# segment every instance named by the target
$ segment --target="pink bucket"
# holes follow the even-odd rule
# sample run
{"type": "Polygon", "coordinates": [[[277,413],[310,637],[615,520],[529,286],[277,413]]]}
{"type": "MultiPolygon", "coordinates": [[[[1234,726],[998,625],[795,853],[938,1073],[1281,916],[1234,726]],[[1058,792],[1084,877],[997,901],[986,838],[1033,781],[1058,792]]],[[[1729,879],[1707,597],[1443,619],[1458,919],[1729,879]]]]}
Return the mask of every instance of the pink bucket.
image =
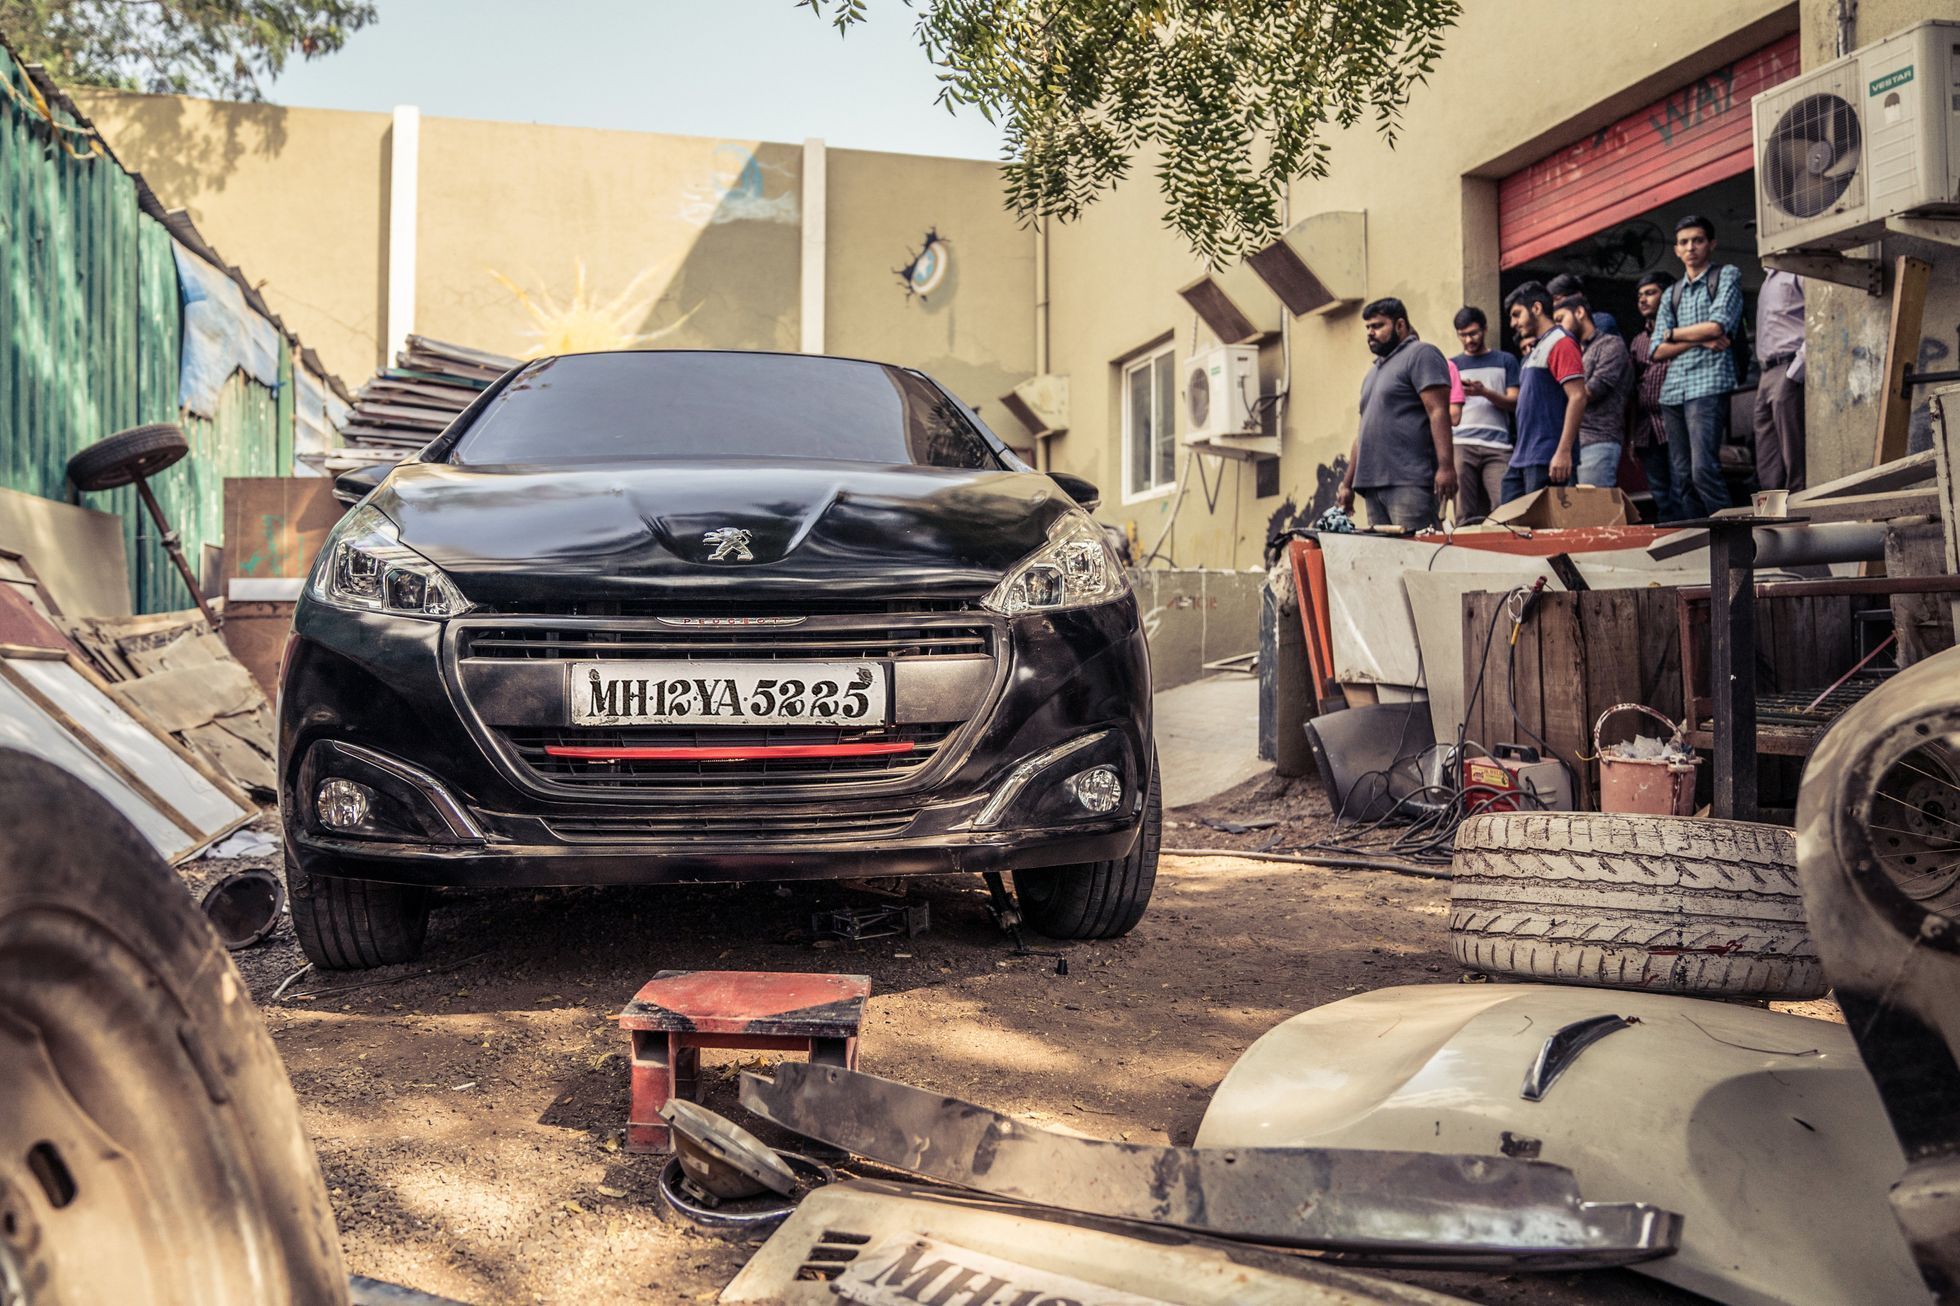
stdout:
{"type": "Polygon", "coordinates": [[[1599,759],[1600,777],[1599,809],[1602,813],[1689,816],[1695,811],[1696,770],[1699,757],[1682,760],[1616,758],[1603,752],[1601,730],[1610,716],[1629,710],[1643,713],[1666,725],[1672,738],[1680,739],[1684,728],[1645,705],[1628,703],[1609,708],[1597,719],[1593,733],[1594,754],[1599,759]]]}

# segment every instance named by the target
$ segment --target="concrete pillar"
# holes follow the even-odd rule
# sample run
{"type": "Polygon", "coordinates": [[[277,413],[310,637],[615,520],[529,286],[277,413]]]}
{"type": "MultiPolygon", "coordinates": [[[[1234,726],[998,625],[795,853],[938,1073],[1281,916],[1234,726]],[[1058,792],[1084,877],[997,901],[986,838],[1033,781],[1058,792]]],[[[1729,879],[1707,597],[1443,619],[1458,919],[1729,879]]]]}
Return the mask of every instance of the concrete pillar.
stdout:
{"type": "Polygon", "coordinates": [[[407,336],[414,331],[417,264],[416,232],[418,209],[419,136],[419,107],[398,105],[394,110],[390,141],[388,224],[388,263],[383,366],[393,366],[397,352],[405,347],[407,336]]]}
{"type": "Polygon", "coordinates": [[[802,166],[801,225],[800,348],[803,353],[818,354],[825,352],[826,323],[825,314],[827,239],[827,204],[826,147],[822,138],[807,138],[803,144],[802,166]]]}

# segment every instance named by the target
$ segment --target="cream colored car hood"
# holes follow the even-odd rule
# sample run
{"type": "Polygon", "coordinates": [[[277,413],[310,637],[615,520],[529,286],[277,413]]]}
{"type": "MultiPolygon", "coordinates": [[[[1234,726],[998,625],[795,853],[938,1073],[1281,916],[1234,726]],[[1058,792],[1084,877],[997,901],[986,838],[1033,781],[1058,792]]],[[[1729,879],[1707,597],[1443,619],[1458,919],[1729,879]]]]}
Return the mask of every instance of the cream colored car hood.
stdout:
{"type": "Polygon", "coordinates": [[[1298,1015],[1268,1032],[1237,1062],[1214,1096],[1196,1138],[1197,1146],[1342,1146],[1530,1156],[1572,1168],[1585,1192],[1653,1203],[1685,1218],[1679,1254],[1631,1268],[1722,1301],[1737,1303],[1913,1302],[1926,1294],[1885,1198],[1905,1162],[1869,1077],[1844,1026],[1732,1004],[1659,995],[1539,985],[1391,987],[1298,1015]],[[1635,1021],[1584,1049],[1538,1102],[1523,1100],[1519,1089],[1549,1035],[1569,1024],[1608,1013],[1635,1021]]]}

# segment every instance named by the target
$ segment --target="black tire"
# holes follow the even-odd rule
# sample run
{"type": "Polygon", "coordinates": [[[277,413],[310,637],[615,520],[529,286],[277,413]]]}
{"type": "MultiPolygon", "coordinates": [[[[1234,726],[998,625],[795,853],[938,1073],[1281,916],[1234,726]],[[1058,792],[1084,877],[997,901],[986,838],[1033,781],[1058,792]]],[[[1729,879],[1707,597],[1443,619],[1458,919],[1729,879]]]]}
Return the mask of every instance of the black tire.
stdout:
{"type": "Polygon", "coordinates": [[[1449,924],[1453,956],[1468,969],[1500,976],[1688,995],[1804,999],[1822,996],[1828,987],[1803,908],[1791,831],[1761,824],[1673,817],[1553,812],[1472,817],[1459,828],[1453,858],[1449,924]]]}
{"type": "Polygon", "coordinates": [[[1075,865],[1015,870],[1014,885],[1024,921],[1043,934],[1056,939],[1112,939],[1127,934],[1142,919],[1152,894],[1158,866],[1161,835],[1161,800],[1157,766],[1153,756],[1142,829],[1130,853],[1125,858],[1075,865]]]}
{"type": "Polygon", "coordinates": [[[165,423],[140,426],[119,432],[89,446],[73,456],[67,466],[68,477],[80,490],[93,492],[114,489],[155,474],[189,455],[190,447],[184,432],[177,425],[165,423]]]}
{"type": "Polygon", "coordinates": [[[348,1290],[332,1210],[285,1071],[242,979],[178,878],[121,815],[77,778],[27,754],[0,748],[0,1104],[0,1298],[9,1274],[17,1274],[35,1301],[346,1303],[348,1290]]]}
{"type": "Polygon", "coordinates": [[[317,968],[338,970],[363,969],[412,961],[422,953],[426,935],[430,896],[427,888],[360,879],[311,874],[299,868],[289,849],[285,866],[291,915],[302,950],[317,968]]]}

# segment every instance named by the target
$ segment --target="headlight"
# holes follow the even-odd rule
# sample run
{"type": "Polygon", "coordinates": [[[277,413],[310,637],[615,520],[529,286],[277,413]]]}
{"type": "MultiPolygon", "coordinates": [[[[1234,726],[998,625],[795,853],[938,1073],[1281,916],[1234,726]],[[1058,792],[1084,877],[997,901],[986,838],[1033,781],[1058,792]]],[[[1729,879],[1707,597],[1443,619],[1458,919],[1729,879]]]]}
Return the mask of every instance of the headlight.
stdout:
{"type": "Polygon", "coordinates": [[[1064,609],[1115,600],[1130,591],[1128,578],[1105,541],[1102,529],[1087,513],[1070,512],[1056,521],[1049,531],[1048,543],[1017,565],[983,601],[985,607],[1006,614],[1064,609]]]}
{"type": "Polygon", "coordinates": [[[400,542],[397,527],[377,509],[367,505],[350,512],[336,528],[323,550],[311,583],[315,597],[341,607],[421,617],[445,617],[463,614],[473,606],[439,568],[400,542]]]}

